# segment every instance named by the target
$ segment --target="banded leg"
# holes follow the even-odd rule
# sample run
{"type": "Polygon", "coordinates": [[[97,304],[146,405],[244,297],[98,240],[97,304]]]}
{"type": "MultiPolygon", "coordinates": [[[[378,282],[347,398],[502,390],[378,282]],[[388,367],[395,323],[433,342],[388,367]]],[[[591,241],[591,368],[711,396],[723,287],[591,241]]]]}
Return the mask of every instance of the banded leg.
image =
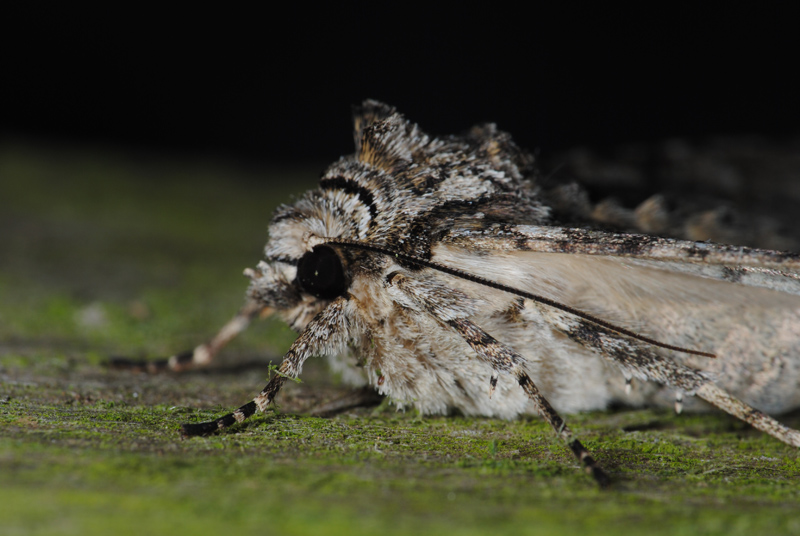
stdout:
{"type": "Polygon", "coordinates": [[[565,442],[585,468],[601,487],[607,487],[610,482],[609,477],[580,442],[523,369],[524,357],[496,340],[477,325],[465,318],[475,313],[477,307],[474,300],[462,292],[442,284],[435,280],[418,276],[414,278],[395,272],[386,277],[390,292],[400,292],[410,305],[428,313],[439,322],[452,328],[466,341],[479,357],[488,362],[494,371],[489,379],[490,389],[490,396],[496,386],[500,371],[512,374],[528,396],[535,404],[540,414],[551,426],[559,437],[565,442]]]}
{"type": "Polygon", "coordinates": [[[522,368],[520,364],[524,362],[524,357],[499,342],[484,331],[477,325],[466,319],[456,319],[447,323],[457,331],[477,354],[491,363],[495,370],[507,371],[514,375],[519,384],[528,396],[534,403],[543,419],[553,428],[556,433],[567,445],[582,465],[587,473],[591,475],[601,487],[607,487],[610,483],[609,477],[578,439],[574,435],[566,423],[541,393],[536,385],[522,368]]]}
{"type": "Polygon", "coordinates": [[[800,432],[786,426],[769,416],[734,397],[711,382],[707,382],[698,388],[695,394],[699,397],[713,405],[749,424],[755,428],[772,436],[789,445],[800,448],[800,432]]]}
{"type": "Polygon", "coordinates": [[[698,396],[712,405],[791,446],[800,447],[800,432],[784,425],[771,417],[736,398],[714,384],[706,374],[680,364],[659,353],[652,347],[643,342],[625,337],[604,328],[565,314],[559,311],[546,311],[542,309],[551,325],[575,341],[592,350],[621,367],[625,371],[642,380],[653,381],[678,389],[686,394],[698,396]]]}
{"type": "Polygon", "coordinates": [[[351,334],[352,324],[347,312],[348,298],[340,297],[315,316],[289,349],[276,373],[264,388],[253,400],[234,411],[215,420],[201,423],[182,424],[182,435],[187,436],[207,435],[243,421],[258,411],[264,412],[275,397],[287,379],[297,378],[301,372],[303,363],[311,355],[334,353],[341,350],[351,334]]]}
{"type": "Polygon", "coordinates": [[[109,367],[120,369],[142,370],[151,373],[170,371],[178,372],[208,366],[220,350],[230,341],[246,329],[252,320],[259,315],[265,316],[271,313],[272,309],[250,299],[231,320],[227,322],[211,340],[194,348],[171,356],[167,359],[151,360],[134,360],[126,358],[110,358],[109,367]]]}

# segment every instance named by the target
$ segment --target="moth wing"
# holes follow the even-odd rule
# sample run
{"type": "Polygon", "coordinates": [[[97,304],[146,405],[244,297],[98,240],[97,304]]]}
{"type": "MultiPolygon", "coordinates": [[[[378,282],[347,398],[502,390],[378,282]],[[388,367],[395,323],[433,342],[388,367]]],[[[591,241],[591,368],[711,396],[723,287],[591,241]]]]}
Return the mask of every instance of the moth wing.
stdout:
{"type": "Polygon", "coordinates": [[[800,258],[797,254],[723,245],[555,227],[517,226],[485,231],[455,230],[434,249],[434,261],[554,300],[661,342],[716,354],[714,359],[662,351],[668,358],[709,374],[719,386],[766,412],[781,412],[800,406],[800,258]]]}
{"type": "Polygon", "coordinates": [[[496,251],[524,251],[550,253],[572,254],[630,259],[640,265],[677,273],[736,283],[741,285],[762,287],[800,295],[800,254],[730,245],[688,241],[643,235],[612,233],[576,228],[533,226],[516,226],[506,229],[491,229],[487,232],[453,231],[447,241],[456,244],[467,237],[472,249],[496,251]]]}

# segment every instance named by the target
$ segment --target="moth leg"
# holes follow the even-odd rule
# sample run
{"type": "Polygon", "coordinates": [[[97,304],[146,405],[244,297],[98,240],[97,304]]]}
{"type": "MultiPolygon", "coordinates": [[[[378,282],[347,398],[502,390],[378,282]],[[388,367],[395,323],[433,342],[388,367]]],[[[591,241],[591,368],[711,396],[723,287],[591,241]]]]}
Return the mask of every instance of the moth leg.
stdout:
{"type": "Polygon", "coordinates": [[[535,404],[540,414],[566,443],[584,467],[587,473],[591,474],[601,487],[606,487],[610,482],[609,477],[580,442],[523,369],[525,358],[513,350],[497,341],[477,325],[465,318],[476,312],[478,308],[475,300],[464,293],[445,285],[433,279],[418,275],[413,278],[398,272],[393,272],[386,276],[389,292],[402,303],[426,312],[443,325],[451,327],[466,341],[479,357],[489,363],[493,370],[489,379],[491,395],[495,387],[500,372],[511,373],[528,396],[535,404]]]}
{"type": "Polygon", "coordinates": [[[178,372],[208,366],[220,350],[230,341],[246,329],[255,317],[268,315],[273,309],[253,300],[249,300],[232,319],[225,324],[211,340],[192,349],[173,355],[166,359],[152,360],[135,360],[117,357],[109,359],[109,366],[118,369],[126,369],[141,370],[151,373],[170,371],[178,372]]]}
{"type": "Polygon", "coordinates": [[[592,350],[618,365],[625,371],[642,380],[652,381],[675,388],[684,393],[697,396],[718,408],[791,446],[800,447],[800,432],[784,425],[771,417],[736,398],[714,384],[706,374],[675,362],[661,354],[652,347],[643,342],[625,337],[605,328],[561,312],[540,307],[540,311],[553,326],[571,339],[592,350]]]}
{"type": "Polygon", "coordinates": [[[187,436],[207,435],[243,421],[258,411],[264,412],[277,394],[287,379],[293,379],[299,376],[304,362],[311,355],[332,353],[341,349],[348,338],[351,323],[347,313],[348,298],[339,297],[313,318],[306,328],[290,347],[276,373],[258,395],[250,402],[230,413],[212,421],[200,423],[188,423],[182,425],[182,435],[187,436]]]}
{"type": "Polygon", "coordinates": [[[711,382],[708,382],[698,388],[695,394],[702,399],[749,424],[755,428],[772,436],[792,446],[800,448],[800,432],[782,424],[768,415],[754,408],[734,397],[711,382]]]}
{"type": "Polygon", "coordinates": [[[576,437],[566,423],[539,390],[535,384],[520,365],[525,362],[524,357],[499,342],[484,331],[477,325],[466,319],[455,319],[448,322],[464,339],[479,356],[491,363],[494,369],[511,373],[528,396],[533,401],[542,417],[555,431],[558,436],[565,442],[576,457],[583,465],[586,472],[591,475],[602,488],[610,485],[610,478],[576,437]]]}

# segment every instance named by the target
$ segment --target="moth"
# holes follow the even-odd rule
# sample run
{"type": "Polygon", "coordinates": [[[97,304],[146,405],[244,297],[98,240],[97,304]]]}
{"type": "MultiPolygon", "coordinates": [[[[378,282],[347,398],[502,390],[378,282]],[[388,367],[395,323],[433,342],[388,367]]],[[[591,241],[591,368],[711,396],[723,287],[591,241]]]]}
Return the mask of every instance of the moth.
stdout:
{"type": "Polygon", "coordinates": [[[800,447],[800,433],[768,416],[800,406],[800,255],[782,252],[609,231],[557,219],[542,190],[532,157],[492,124],[478,126],[461,136],[432,137],[388,105],[369,100],[354,109],[355,153],[331,164],[316,188],[291,205],[279,206],[271,222],[264,260],[244,274],[251,279],[243,309],[209,342],[164,363],[173,370],[205,365],[258,315],[278,313],[299,335],[266,386],[252,401],[213,421],[182,425],[184,436],[205,435],[241,422],[270,405],[287,379],[297,378],[308,356],[340,356],[361,368],[369,384],[400,406],[414,406],[423,414],[460,413],[510,419],[526,413],[539,413],[600,485],[609,484],[608,476],[567,425],[560,414],[604,408],[616,400],[634,405],[674,403],[679,410],[686,397],[697,397],[792,446],[800,447]]]}

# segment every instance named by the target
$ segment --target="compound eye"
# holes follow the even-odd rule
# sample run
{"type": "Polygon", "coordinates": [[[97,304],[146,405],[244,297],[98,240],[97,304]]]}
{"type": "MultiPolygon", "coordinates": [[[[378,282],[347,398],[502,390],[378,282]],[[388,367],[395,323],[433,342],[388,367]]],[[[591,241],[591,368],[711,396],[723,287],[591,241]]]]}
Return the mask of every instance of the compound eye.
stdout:
{"type": "Polygon", "coordinates": [[[347,284],[341,260],[332,248],[324,246],[315,246],[312,251],[306,253],[299,261],[297,268],[297,280],[304,291],[316,297],[329,300],[344,294],[347,288],[347,284]]]}

